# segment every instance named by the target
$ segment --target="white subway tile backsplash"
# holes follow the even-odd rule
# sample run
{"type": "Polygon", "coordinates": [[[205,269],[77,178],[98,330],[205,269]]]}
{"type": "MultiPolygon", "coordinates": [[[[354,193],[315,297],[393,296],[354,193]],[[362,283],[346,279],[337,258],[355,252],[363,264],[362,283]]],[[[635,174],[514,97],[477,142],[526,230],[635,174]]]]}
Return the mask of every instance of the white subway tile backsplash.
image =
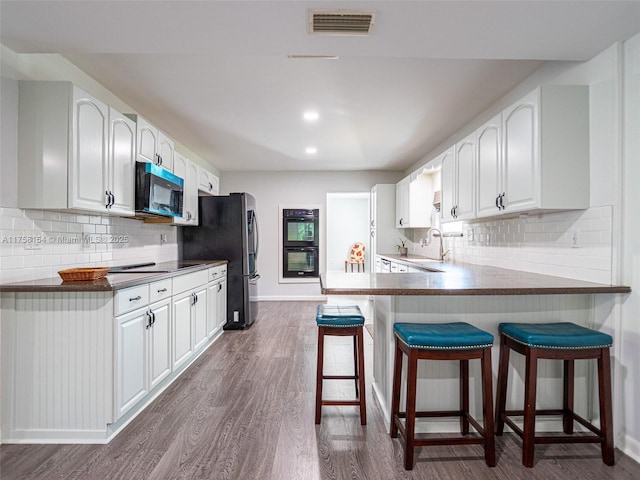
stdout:
{"type": "MultiPolygon", "coordinates": [[[[613,211],[611,206],[599,206],[582,211],[563,212],[503,219],[495,219],[463,226],[464,237],[445,238],[445,248],[450,250],[450,258],[459,261],[572,278],[601,283],[611,283],[611,268],[613,211]],[[573,232],[578,232],[578,248],[573,248],[573,232]]],[[[437,252],[421,246],[417,240],[412,247],[412,253],[437,258],[437,252]]]]}
{"type": "Polygon", "coordinates": [[[60,220],[60,213],[56,212],[43,211],[43,219],[47,220],[58,221],[60,220]]]}
{"type": "Polygon", "coordinates": [[[177,259],[177,228],[166,225],[146,224],[138,220],[124,218],[94,215],[86,215],[38,210],[25,210],[2,207],[0,213],[0,282],[26,281],[43,278],[57,277],[57,272],[62,269],[83,266],[113,265],[148,261],[163,262],[177,259]],[[168,242],[161,246],[159,241],[161,233],[167,235],[168,242]],[[122,236],[122,239],[114,239],[109,235],[122,236]],[[28,243],[21,239],[28,238],[28,243]]]}

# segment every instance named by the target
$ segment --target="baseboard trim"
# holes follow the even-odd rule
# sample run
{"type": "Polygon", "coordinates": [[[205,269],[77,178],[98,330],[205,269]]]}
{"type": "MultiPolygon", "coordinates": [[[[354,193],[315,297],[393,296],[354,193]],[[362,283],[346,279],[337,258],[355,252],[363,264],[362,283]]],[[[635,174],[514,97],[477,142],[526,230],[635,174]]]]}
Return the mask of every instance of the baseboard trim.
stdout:
{"type": "Polygon", "coordinates": [[[624,435],[623,440],[623,446],[616,446],[625,454],[640,464],[640,441],[630,437],[629,435],[624,435]]]}
{"type": "Polygon", "coordinates": [[[273,301],[319,301],[324,302],[327,300],[327,296],[322,295],[310,296],[306,295],[296,296],[284,296],[277,295],[273,296],[257,296],[251,300],[266,302],[273,301]]]}

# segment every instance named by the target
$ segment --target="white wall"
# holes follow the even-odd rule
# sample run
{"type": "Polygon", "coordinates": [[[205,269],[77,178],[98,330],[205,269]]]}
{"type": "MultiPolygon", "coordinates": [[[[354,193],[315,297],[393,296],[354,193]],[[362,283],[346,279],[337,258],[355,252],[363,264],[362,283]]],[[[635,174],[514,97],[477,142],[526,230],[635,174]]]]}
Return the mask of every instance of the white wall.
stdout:
{"type": "MultiPolygon", "coordinates": [[[[260,225],[260,255],[257,265],[261,278],[258,287],[258,294],[261,300],[295,299],[321,299],[319,283],[301,284],[278,284],[279,262],[278,248],[279,205],[312,204],[324,205],[320,221],[320,238],[325,238],[326,226],[326,203],[327,193],[361,192],[366,194],[376,183],[395,183],[402,177],[401,172],[351,172],[347,171],[332,172],[221,172],[221,194],[227,194],[233,192],[250,192],[256,199],[260,225]]],[[[320,250],[321,260],[321,272],[326,269],[326,243],[322,242],[320,250]]]]}
{"type": "Polygon", "coordinates": [[[344,271],[344,262],[349,256],[350,250],[354,243],[359,242],[365,244],[365,266],[369,263],[370,242],[369,227],[369,193],[327,193],[327,206],[326,211],[327,227],[325,236],[327,244],[326,271],[344,271]]]}
{"type": "Polygon", "coordinates": [[[622,303],[621,329],[622,333],[622,340],[620,362],[622,369],[623,388],[617,404],[623,410],[622,415],[624,419],[622,448],[640,462],[640,417],[638,403],[640,396],[640,34],[625,43],[624,49],[624,95],[623,180],[623,242],[621,260],[622,282],[632,287],[632,292],[622,303]]]}

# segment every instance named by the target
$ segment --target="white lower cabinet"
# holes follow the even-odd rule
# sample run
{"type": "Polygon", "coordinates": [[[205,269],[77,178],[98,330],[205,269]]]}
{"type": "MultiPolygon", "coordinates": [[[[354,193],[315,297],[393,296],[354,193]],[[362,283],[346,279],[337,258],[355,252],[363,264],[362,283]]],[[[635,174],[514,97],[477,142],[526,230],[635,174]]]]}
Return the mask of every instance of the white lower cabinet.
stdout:
{"type": "Polygon", "coordinates": [[[171,309],[170,301],[166,300],[152,305],[149,308],[152,323],[148,331],[149,355],[149,389],[151,390],[156,386],[170,374],[172,369],[171,358],[171,309]]]}
{"type": "Polygon", "coordinates": [[[192,307],[194,300],[191,292],[180,295],[173,300],[173,369],[178,368],[189,359],[193,352],[192,333],[192,307]]]}
{"type": "Polygon", "coordinates": [[[116,418],[120,418],[124,414],[171,373],[170,312],[170,300],[165,300],[117,317],[116,378],[116,418]]]}
{"type": "Polygon", "coordinates": [[[207,322],[208,313],[207,308],[207,286],[203,285],[201,288],[194,292],[195,296],[196,302],[192,309],[194,338],[194,351],[198,351],[208,341],[207,322]]]}
{"type": "Polygon", "coordinates": [[[145,396],[148,391],[146,376],[148,362],[147,343],[148,315],[145,307],[117,318],[116,375],[117,380],[116,391],[116,419],[120,417],[145,396]]]}
{"type": "Polygon", "coordinates": [[[226,319],[226,264],[113,291],[83,292],[6,292],[1,295],[2,318],[0,324],[0,363],[2,367],[0,378],[0,443],[103,443],[110,440],[120,428],[146,407],[154,396],[166,388],[218,337],[226,319]]]}
{"type": "Polygon", "coordinates": [[[192,357],[206,342],[208,338],[207,331],[207,285],[209,276],[208,269],[173,278],[173,328],[173,369],[177,369],[188,362],[192,357]]]}
{"type": "MultiPolygon", "coordinates": [[[[227,283],[226,276],[223,277],[209,283],[207,290],[208,311],[207,324],[207,334],[208,338],[214,337],[223,327],[226,322],[226,305],[227,283]]],[[[226,273],[226,266],[225,268],[225,275],[226,273]]]]}

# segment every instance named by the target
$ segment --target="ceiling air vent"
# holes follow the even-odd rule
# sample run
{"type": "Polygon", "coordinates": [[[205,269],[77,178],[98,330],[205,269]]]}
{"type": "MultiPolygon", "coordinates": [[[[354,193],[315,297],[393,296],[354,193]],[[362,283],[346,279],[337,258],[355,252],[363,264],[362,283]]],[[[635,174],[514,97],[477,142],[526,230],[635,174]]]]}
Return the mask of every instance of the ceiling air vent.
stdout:
{"type": "Polygon", "coordinates": [[[375,24],[376,18],[376,13],[371,11],[352,11],[340,10],[334,11],[310,10],[308,13],[309,33],[316,34],[343,35],[367,35],[371,33],[375,24]]]}

